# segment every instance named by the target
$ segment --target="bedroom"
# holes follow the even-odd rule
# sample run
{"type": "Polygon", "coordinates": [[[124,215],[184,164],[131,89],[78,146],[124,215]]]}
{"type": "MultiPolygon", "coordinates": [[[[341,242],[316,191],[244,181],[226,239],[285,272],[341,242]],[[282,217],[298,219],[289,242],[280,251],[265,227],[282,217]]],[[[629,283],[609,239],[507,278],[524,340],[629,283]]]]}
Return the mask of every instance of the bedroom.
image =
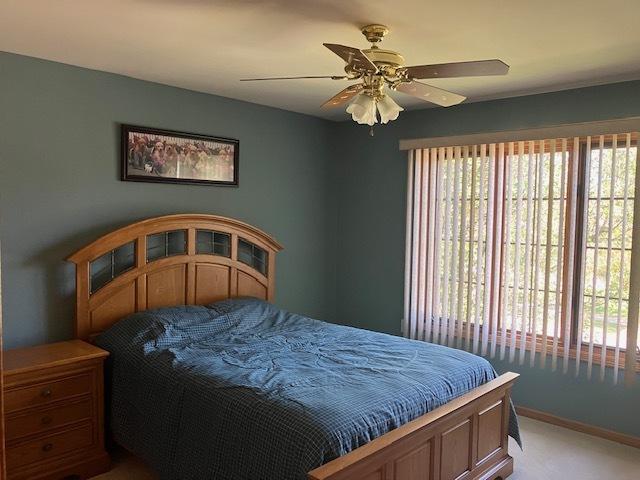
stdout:
{"type": "MultiPolygon", "coordinates": [[[[267,297],[279,309],[336,324],[384,334],[420,338],[417,350],[462,342],[459,355],[470,349],[479,365],[488,362],[498,373],[517,372],[511,394],[520,422],[522,449],[500,429],[497,453],[490,460],[503,474],[477,468],[479,423],[484,408],[473,403],[469,429],[456,430],[442,466],[435,461],[445,428],[431,440],[434,449],[411,456],[409,472],[385,466],[387,478],[497,478],[513,468],[510,478],[637,478],[640,473],[640,393],[637,350],[624,348],[637,325],[637,278],[633,276],[634,185],[640,110],[640,36],[636,27],[639,9],[635,2],[433,2],[351,2],[118,0],[110,2],[4,1],[0,7],[0,221],[5,427],[7,478],[87,478],[76,466],[89,449],[78,435],[62,442],[63,454],[52,437],[88,420],[54,425],[68,403],[42,396],[42,405],[11,411],[12,393],[36,384],[40,396],[59,365],[37,347],[89,337],[78,328],[91,314],[93,288],[76,288],[76,274],[110,250],[145,236],[145,248],[135,242],[135,266],[94,291],[105,299],[166,261],[213,263],[211,268],[235,268],[260,281],[246,284],[244,294],[267,297]],[[408,65],[499,59],[509,66],[508,74],[417,80],[468,97],[458,105],[439,107],[398,91],[389,95],[405,110],[387,124],[360,125],[345,111],[347,104],[329,109],[319,107],[340,90],[359,81],[320,79],[242,82],[242,78],[347,74],[344,60],[322,44],[329,42],[370,50],[360,27],[378,22],[390,27],[379,48],[400,52],[408,65]],[[137,165],[124,155],[123,125],[165,133],[197,149],[210,140],[239,153],[228,185],[176,183],[173,170],[156,175],[168,181],[122,181],[123,170],[137,165]],[[177,228],[121,231],[136,222],[181,214],[216,215],[213,219],[182,218],[183,254],[150,262],[148,236],[177,228]],[[200,255],[197,229],[229,234],[229,255],[200,255]],[[239,238],[245,238],[275,264],[242,262],[239,238]],[[553,178],[557,197],[529,192],[525,179],[553,178]],[[604,220],[598,246],[579,243],[595,217],[604,220]],[[461,197],[483,178],[483,196],[475,189],[477,208],[461,209],[461,197]],[[436,292],[438,307],[454,313],[463,304],[464,323],[431,312],[436,292]],[[459,242],[435,242],[436,230],[462,240],[461,231],[476,235],[459,242]],[[513,289],[533,291],[537,279],[539,295],[514,300],[513,289]],[[93,257],[67,258],[100,241],[93,257]],[[117,232],[128,239],[107,248],[104,238],[117,232]],[[608,315],[590,296],[610,298],[608,315]],[[555,290],[557,274],[573,293],[555,290]],[[495,227],[470,230],[478,218],[495,227]],[[607,215],[612,192],[618,215],[607,215]],[[608,237],[610,218],[621,235],[608,237]],[[606,316],[609,329],[591,327],[606,316]],[[501,245],[499,256],[486,246],[501,245]],[[467,240],[477,248],[459,249],[467,240]],[[47,357],[44,368],[33,357],[47,357]],[[434,280],[447,277],[446,289],[434,280]],[[609,353],[601,356],[603,339],[609,353]]],[[[106,369],[104,395],[93,389],[91,452],[109,452],[82,468],[111,469],[98,478],[156,478],[161,464],[124,450],[112,415],[100,415],[99,404],[112,407],[112,379],[106,369]]],[[[162,304],[196,303],[195,281],[184,275],[183,301],[170,299],[180,282],[160,281],[156,293],[162,304]]],[[[375,458],[373,438],[325,465],[375,458]]],[[[152,289],[126,293],[140,311],[152,289]]],[[[441,425],[428,416],[424,431],[441,425]]],[[[207,451],[194,457],[209,461],[216,455],[207,451]]],[[[511,418],[504,400],[501,422],[511,418]]],[[[131,304],[117,298],[118,309],[131,304]]]]}

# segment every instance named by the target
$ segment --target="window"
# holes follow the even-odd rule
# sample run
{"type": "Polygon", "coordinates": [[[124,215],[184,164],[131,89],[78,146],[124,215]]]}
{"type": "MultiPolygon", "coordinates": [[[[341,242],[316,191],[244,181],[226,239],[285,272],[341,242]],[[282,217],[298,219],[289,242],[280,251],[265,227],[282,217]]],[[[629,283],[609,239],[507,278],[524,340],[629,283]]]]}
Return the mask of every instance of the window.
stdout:
{"type": "Polygon", "coordinates": [[[574,358],[577,371],[581,359],[587,360],[589,377],[595,365],[604,379],[606,366],[613,366],[616,380],[619,368],[640,349],[637,322],[632,322],[632,332],[628,327],[636,164],[638,156],[636,134],[626,134],[418,149],[410,154],[407,224],[407,250],[404,333],[408,336],[524,363],[528,351],[528,362],[557,369],[559,361],[567,372],[570,358],[574,358]],[[633,355],[625,355],[628,345],[632,345],[633,355]]]}

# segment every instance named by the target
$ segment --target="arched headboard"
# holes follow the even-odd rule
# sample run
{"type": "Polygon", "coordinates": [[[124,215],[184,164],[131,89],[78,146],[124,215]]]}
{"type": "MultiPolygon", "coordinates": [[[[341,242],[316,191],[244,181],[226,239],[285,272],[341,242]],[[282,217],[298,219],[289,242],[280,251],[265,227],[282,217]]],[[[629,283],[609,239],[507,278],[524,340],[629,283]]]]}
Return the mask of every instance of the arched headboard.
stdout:
{"type": "Polygon", "coordinates": [[[184,304],[206,304],[219,300],[239,296],[252,296],[272,301],[274,295],[275,281],[275,254],[283,248],[275,239],[259,229],[234,219],[219,216],[199,214],[183,214],[152,218],[129,225],[105,235],[71,255],[68,260],[76,264],[76,338],[90,339],[127,315],[137,311],[184,304]]]}

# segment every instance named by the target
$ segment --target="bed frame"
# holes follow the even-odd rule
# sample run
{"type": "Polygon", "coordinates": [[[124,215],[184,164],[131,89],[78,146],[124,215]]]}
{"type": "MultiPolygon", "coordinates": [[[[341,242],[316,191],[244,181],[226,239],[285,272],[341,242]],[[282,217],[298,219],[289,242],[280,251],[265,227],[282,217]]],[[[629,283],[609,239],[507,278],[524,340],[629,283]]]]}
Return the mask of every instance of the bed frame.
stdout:
{"type": "MultiPolygon", "coordinates": [[[[275,255],[283,247],[268,234],[248,224],[229,218],[211,215],[187,214],[152,218],[129,225],[103,236],[67,258],[76,265],[76,337],[89,340],[128,314],[147,309],[184,304],[202,304],[239,296],[253,296],[272,302],[275,288],[275,255]]],[[[510,393],[517,374],[507,373],[337,459],[309,472],[309,480],[494,480],[507,478],[513,472],[513,461],[508,452],[508,427],[510,411],[510,393]]]]}

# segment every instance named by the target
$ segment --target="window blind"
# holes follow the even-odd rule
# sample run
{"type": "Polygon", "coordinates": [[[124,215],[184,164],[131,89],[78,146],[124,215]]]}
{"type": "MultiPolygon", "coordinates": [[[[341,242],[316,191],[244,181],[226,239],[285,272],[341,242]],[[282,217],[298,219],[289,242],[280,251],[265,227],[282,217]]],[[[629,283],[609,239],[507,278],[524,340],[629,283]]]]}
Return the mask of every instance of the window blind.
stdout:
{"type": "Polygon", "coordinates": [[[603,380],[609,366],[615,383],[622,368],[629,382],[635,378],[638,349],[638,296],[640,292],[640,248],[633,249],[632,231],[640,234],[638,204],[636,200],[638,150],[636,133],[628,133],[423,148],[410,150],[408,164],[404,336],[461,348],[478,354],[568,372],[572,364],[577,375],[584,360],[587,374],[603,380]]]}

